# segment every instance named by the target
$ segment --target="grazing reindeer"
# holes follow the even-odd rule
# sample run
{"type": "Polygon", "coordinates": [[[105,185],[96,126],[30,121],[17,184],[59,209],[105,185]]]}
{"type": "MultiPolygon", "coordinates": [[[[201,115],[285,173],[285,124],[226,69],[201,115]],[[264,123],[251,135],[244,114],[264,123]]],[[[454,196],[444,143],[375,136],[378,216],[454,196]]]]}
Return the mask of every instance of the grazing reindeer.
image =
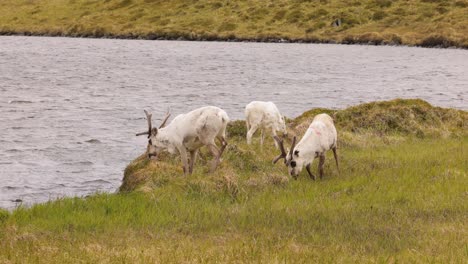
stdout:
{"type": "MultiPolygon", "coordinates": [[[[277,135],[277,132],[282,132],[285,136],[287,133],[284,117],[280,113],[276,105],[272,102],[253,101],[246,106],[245,111],[247,131],[247,143],[251,145],[252,137],[259,128],[261,131],[261,137],[260,142],[263,146],[264,138],[264,130],[270,130],[273,137],[277,135]]],[[[275,146],[278,147],[276,140],[275,142],[275,146]]]]}
{"type": "Polygon", "coordinates": [[[137,133],[137,136],[147,134],[149,139],[148,144],[148,157],[157,156],[162,150],[166,150],[174,154],[176,149],[179,153],[183,164],[184,174],[192,174],[199,147],[207,146],[214,157],[211,166],[211,173],[219,166],[221,156],[227,145],[226,136],[226,128],[229,121],[229,117],[225,111],[217,107],[211,106],[206,106],[194,110],[185,114],[178,115],[168,126],[164,127],[169,115],[167,115],[162,125],[158,128],[153,128],[151,124],[151,114],[145,111],[148,124],[148,132],[137,133]],[[220,150],[215,143],[215,139],[219,140],[221,144],[220,150]],[[190,153],[190,159],[186,154],[190,153]]]}
{"type": "Polygon", "coordinates": [[[284,158],[285,160],[285,164],[288,168],[289,174],[296,179],[301,170],[305,166],[310,177],[315,181],[315,177],[310,170],[310,166],[315,158],[319,157],[319,162],[318,167],[320,179],[322,179],[323,173],[323,168],[325,161],[325,151],[332,149],[338,170],[339,170],[337,151],[337,132],[332,119],[328,114],[320,114],[315,116],[312,122],[300,142],[296,146],[296,137],[294,137],[290,151],[287,154],[284,148],[283,141],[277,137],[274,137],[280,147],[281,154],[274,159],[272,163],[276,163],[279,159],[284,158]]]}

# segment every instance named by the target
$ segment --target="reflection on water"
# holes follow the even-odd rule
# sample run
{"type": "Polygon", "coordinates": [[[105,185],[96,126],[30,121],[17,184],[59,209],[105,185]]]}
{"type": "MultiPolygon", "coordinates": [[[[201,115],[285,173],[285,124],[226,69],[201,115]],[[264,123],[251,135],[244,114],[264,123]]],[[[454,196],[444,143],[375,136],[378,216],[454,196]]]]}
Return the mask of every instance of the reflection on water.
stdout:
{"type": "Polygon", "coordinates": [[[146,139],[134,137],[134,133],[146,127],[142,109],[150,109],[156,118],[161,118],[169,107],[174,115],[205,105],[214,105],[224,108],[233,120],[242,118],[244,106],[252,100],[270,100],[275,102],[284,114],[294,117],[311,108],[318,107],[341,108],[363,102],[401,97],[410,98],[418,97],[440,106],[465,108],[468,90],[468,51],[462,50],[420,49],[422,48],[293,44],[155,41],[23,37],[2,37],[0,43],[0,207],[13,208],[17,198],[28,204],[68,195],[83,195],[97,191],[114,191],[119,185],[125,165],[145,149],[146,139]]]}

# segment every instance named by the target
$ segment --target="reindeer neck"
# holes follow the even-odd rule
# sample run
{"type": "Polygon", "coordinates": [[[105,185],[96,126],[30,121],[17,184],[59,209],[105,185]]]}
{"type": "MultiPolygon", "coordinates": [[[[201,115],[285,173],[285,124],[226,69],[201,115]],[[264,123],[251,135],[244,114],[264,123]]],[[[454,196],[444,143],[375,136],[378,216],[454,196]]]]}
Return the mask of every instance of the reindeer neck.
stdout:
{"type": "Polygon", "coordinates": [[[318,151],[319,151],[318,146],[319,148],[319,140],[316,135],[311,134],[313,135],[308,135],[307,139],[305,140],[301,140],[295,148],[295,150],[298,150],[300,154],[298,155],[305,159],[308,160],[315,158],[317,150],[318,151]]]}
{"type": "Polygon", "coordinates": [[[160,145],[161,147],[165,147],[167,148],[172,143],[171,140],[171,134],[167,127],[165,127],[158,130],[158,133],[156,137],[159,146],[160,145]]]}

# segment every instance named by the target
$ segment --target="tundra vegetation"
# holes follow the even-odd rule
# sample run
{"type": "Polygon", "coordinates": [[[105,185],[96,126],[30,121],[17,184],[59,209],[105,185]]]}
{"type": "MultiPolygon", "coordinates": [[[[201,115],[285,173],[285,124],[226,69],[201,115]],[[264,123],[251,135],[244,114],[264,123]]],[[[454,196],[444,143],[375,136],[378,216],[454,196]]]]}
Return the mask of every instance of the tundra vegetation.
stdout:
{"type": "Polygon", "coordinates": [[[160,39],[215,40],[290,41],[343,43],[348,44],[359,43],[372,44],[411,45],[447,47],[452,46],[468,48],[468,0],[447,1],[443,0],[280,0],[255,1],[201,0],[196,1],[176,0],[165,1],[160,0],[3,0],[0,6],[0,33],[5,34],[15,34],[90,37],[104,37],[160,39]]]}
{"type": "MultiPolygon", "coordinates": [[[[313,109],[294,119],[288,119],[289,137],[303,134],[316,114],[327,113],[334,117],[337,130],[341,172],[339,176],[333,162],[325,163],[325,177],[321,180],[312,181],[304,170],[296,181],[287,176],[287,170],[283,164],[271,165],[278,151],[270,140],[261,151],[258,141],[248,146],[245,139],[246,130],[244,121],[232,121],[228,127],[228,145],[221,164],[214,173],[209,175],[207,166],[196,166],[193,175],[184,176],[179,159],[169,155],[161,155],[159,161],[148,160],[142,144],[142,155],[130,163],[126,170],[120,191],[116,194],[97,194],[84,198],[66,198],[26,208],[20,207],[11,212],[0,211],[0,263],[32,262],[55,263],[74,263],[78,262],[103,263],[126,262],[130,263],[231,262],[295,263],[314,262],[373,262],[465,263],[467,258],[468,230],[468,181],[467,130],[468,111],[439,108],[420,100],[395,100],[383,102],[368,103],[341,110],[313,109]]],[[[203,150],[203,156],[198,162],[207,164],[210,160],[209,151],[203,150]]],[[[327,159],[332,161],[333,157],[329,151],[327,159]]]]}

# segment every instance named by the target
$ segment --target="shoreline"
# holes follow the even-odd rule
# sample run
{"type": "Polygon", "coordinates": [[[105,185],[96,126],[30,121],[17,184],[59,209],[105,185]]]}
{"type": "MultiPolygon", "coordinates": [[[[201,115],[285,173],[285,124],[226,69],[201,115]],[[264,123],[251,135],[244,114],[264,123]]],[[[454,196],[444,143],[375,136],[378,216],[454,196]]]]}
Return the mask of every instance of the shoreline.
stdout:
{"type": "Polygon", "coordinates": [[[375,38],[371,32],[360,35],[346,37],[341,40],[333,39],[324,39],[316,37],[300,38],[278,37],[273,36],[267,37],[237,37],[233,35],[229,36],[209,35],[201,35],[170,33],[128,34],[103,33],[99,32],[93,33],[80,33],[68,34],[61,32],[53,32],[43,33],[28,31],[21,32],[9,31],[0,31],[0,36],[22,36],[45,37],[87,38],[94,39],[116,39],[139,40],[156,40],[179,41],[216,42],[240,42],[263,43],[286,43],[309,44],[328,44],[351,45],[383,46],[404,47],[430,48],[449,49],[458,49],[467,50],[468,46],[456,43],[457,42],[441,35],[432,35],[415,44],[403,42],[401,38],[397,36],[391,41],[381,38],[375,38]]]}
{"type": "Polygon", "coordinates": [[[468,5],[465,1],[417,1],[409,4],[405,1],[376,0],[360,1],[241,1],[185,1],[127,0],[54,2],[41,0],[30,2],[7,0],[0,9],[3,15],[0,19],[0,35],[52,36],[98,38],[198,41],[220,41],[286,43],[322,43],[378,45],[405,45],[413,47],[448,48],[452,47],[468,49],[466,10],[468,5]]]}

